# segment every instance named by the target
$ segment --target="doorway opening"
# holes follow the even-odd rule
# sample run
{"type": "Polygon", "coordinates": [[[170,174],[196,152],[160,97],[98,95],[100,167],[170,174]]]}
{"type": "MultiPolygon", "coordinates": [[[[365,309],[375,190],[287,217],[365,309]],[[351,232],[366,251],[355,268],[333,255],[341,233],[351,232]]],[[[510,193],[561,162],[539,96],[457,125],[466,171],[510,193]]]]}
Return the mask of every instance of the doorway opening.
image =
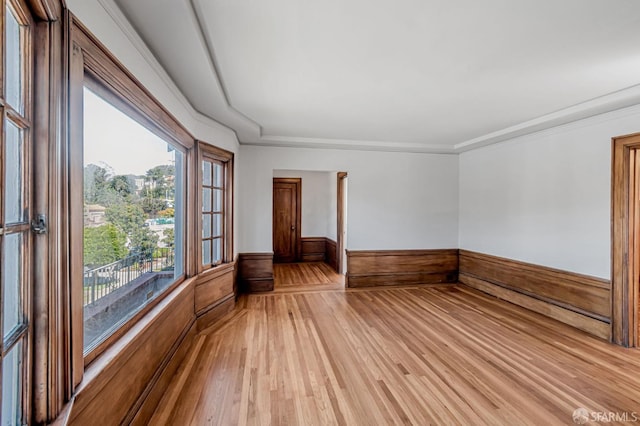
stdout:
{"type": "Polygon", "coordinates": [[[346,174],[332,171],[273,170],[273,214],[272,225],[274,261],[274,286],[276,291],[282,291],[301,288],[328,289],[344,288],[346,234],[346,174]]]}
{"type": "Polygon", "coordinates": [[[639,347],[640,324],[639,319],[640,255],[640,133],[613,138],[612,143],[612,267],[611,294],[611,339],[613,343],[627,347],[639,347]]]}

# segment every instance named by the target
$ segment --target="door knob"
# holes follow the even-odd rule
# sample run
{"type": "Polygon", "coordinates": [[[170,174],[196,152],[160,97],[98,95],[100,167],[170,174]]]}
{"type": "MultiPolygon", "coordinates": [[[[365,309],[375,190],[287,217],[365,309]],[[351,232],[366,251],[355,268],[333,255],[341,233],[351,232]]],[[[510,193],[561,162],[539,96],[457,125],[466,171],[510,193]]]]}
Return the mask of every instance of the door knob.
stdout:
{"type": "Polygon", "coordinates": [[[291,226],[291,231],[294,231],[295,230],[295,226],[291,226]]]}

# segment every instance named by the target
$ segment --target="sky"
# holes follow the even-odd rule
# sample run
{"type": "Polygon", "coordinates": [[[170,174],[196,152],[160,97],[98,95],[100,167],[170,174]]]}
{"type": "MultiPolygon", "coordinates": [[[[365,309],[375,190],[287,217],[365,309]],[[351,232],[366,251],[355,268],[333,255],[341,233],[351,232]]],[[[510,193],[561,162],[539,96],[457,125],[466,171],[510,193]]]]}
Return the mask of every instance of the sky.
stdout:
{"type": "Polygon", "coordinates": [[[85,88],[84,93],[84,165],[95,164],[100,166],[109,165],[117,175],[124,175],[129,174],[142,175],[155,166],[165,164],[172,164],[174,154],[167,151],[167,143],[147,129],[99,97],[89,89],[85,88]]]}

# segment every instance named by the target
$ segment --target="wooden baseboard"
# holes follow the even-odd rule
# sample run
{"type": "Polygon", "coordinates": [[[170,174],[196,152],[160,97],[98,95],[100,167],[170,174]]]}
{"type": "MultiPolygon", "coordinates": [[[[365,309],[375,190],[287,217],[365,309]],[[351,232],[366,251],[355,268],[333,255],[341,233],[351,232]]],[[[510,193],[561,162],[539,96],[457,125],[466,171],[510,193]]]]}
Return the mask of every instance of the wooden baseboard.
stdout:
{"type": "Polygon", "coordinates": [[[600,337],[608,340],[610,331],[610,281],[602,279],[527,263],[460,249],[460,262],[459,279],[461,283],[566,323],[600,337]]]}
{"type": "Polygon", "coordinates": [[[359,287],[428,284],[456,283],[458,268],[458,249],[437,249],[433,250],[389,250],[367,251],[347,251],[347,267],[346,286],[350,288],[359,287]]]}
{"type": "Polygon", "coordinates": [[[250,293],[257,292],[272,291],[274,287],[273,264],[273,253],[240,253],[238,259],[238,286],[241,292],[246,292],[250,293]]]}

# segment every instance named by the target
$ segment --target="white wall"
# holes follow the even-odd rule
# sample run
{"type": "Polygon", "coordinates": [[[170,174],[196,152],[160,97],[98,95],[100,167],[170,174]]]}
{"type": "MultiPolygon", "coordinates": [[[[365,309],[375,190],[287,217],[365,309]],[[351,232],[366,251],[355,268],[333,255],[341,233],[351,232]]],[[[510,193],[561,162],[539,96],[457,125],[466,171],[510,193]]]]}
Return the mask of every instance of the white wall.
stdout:
{"type": "Polygon", "coordinates": [[[458,243],[457,226],[458,196],[458,157],[453,155],[421,154],[356,151],[324,149],[264,147],[241,145],[240,183],[238,187],[240,232],[239,252],[259,252],[272,251],[272,179],[274,170],[348,171],[349,188],[347,200],[348,206],[348,225],[347,248],[352,250],[365,249],[411,249],[456,248],[458,243]]]}
{"type": "Polygon", "coordinates": [[[273,177],[294,178],[302,178],[301,195],[301,215],[302,213],[301,223],[302,227],[301,232],[301,237],[327,237],[335,241],[337,228],[337,172],[304,171],[296,170],[274,170],[273,177]]]}
{"type": "Polygon", "coordinates": [[[465,153],[460,155],[460,202],[459,231],[461,248],[604,278],[610,279],[611,137],[640,131],[640,105],[594,117],[545,131],[465,153]]]}

